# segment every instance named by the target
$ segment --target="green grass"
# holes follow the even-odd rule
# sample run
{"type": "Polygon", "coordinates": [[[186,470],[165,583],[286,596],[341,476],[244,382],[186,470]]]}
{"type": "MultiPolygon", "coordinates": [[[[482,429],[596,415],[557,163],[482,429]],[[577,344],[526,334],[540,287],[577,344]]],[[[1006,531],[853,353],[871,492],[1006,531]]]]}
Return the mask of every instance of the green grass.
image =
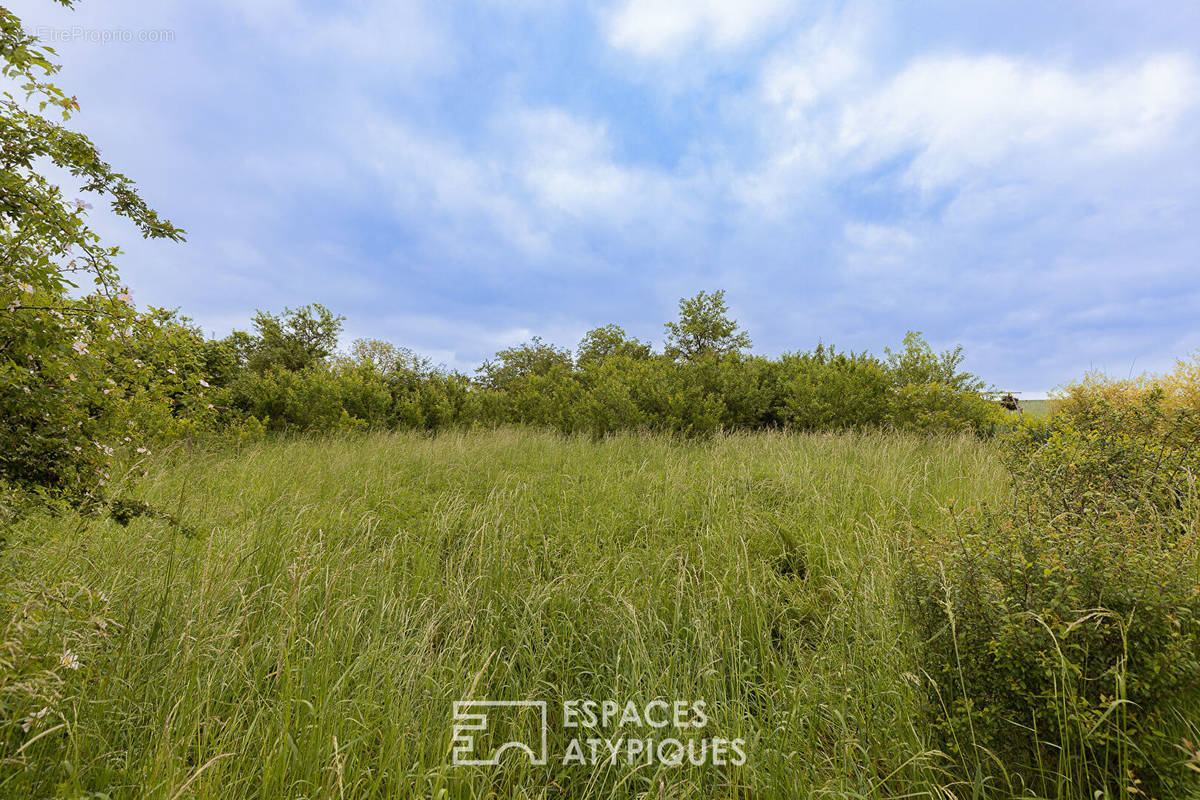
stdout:
{"type": "Polygon", "coordinates": [[[1052,400],[1019,400],[1020,407],[1023,412],[1035,418],[1043,418],[1049,416],[1051,409],[1052,400]]]}
{"type": "MultiPolygon", "coordinates": [[[[13,530],[5,565],[11,580],[41,579],[88,608],[76,623],[47,623],[50,647],[70,647],[82,660],[79,670],[65,670],[52,713],[28,734],[5,738],[0,798],[102,792],[110,798],[489,797],[933,797],[950,780],[923,727],[910,655],[892,597],[897,551],[907,522],[933,521],[943,507],[999,498],[1005,484],[991,445],[971,439],[921,439],[895,435],[746,435],[696,442],[630,435],[600,442],[529,432],[503,431],[426,437],[415,434],[261,444],[234,453],[178,450],[162,456],[139,492],[197,529],[189,539],[156,520],[33,519],[13,530]],[[701,735],[744,739],[747,759],[742,766],[561,765],[568,735],[554,706],[565,698],[646,702],[656,699],[705,701],[709,720],[701,735]],[[536,768],[515,758],[498,768],[450,766],[451,703],[461,698],[546,700],[551,704],[550,765],[536,768]]],[[[644,738],[657,732],[626,728],[624,734],[644,738]]]]}

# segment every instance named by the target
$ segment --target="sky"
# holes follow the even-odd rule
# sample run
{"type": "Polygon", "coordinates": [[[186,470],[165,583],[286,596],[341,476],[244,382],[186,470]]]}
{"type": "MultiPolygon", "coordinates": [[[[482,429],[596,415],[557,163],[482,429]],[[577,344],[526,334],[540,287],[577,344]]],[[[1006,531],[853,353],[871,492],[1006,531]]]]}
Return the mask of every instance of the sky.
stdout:
{"type": "Polygon", "coordinates": [[[248,326],[252,312],[320,302],[346,317],[345,343],[356,337],[384,338],[468,372],[495,351],[535,336],[571,347],[591,328],[613,322],[658,345],[681,297],[719,288],[762,355],[827,345],[879,353],[917,329],[938,349],[963,345],[967,367],[998,388],[1038,395],[1095,368],[1116,375],[1165,370],[1200,344],[1200,3],[1100,0],[1086,3],[936,0],[825,3],[776,0],[236,0],[86,0],[72,12],[45,0],[3,0],[32,31],[52,40],[64,67],[57,81],[83,108],[72,121],[160,212],[188,231],[187,244],[148,242],[97,204],[94,225],[123,250],[121,273],[139,303],[178,308],[213,335],[248,326]]]}

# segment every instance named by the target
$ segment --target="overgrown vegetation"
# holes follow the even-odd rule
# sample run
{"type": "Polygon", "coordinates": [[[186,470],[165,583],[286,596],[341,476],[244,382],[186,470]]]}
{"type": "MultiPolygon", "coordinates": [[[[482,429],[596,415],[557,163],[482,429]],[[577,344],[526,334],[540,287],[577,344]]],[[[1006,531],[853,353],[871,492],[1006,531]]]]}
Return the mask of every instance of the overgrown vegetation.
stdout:
{"type": "Polygon", "coordinates": [[[4,713],[0,796],[174,796],[199,798],[788,797],[821,793],[883,797],[935,790],[950,780],[925,731],[900,617],[890,610],[896,530],[907,522],[936,520],[939,506],[1000,497],[1004,480],[989,443],[974,437],[885,434],[737,434],[700,440],[624,433],[601,441],[522,429],[425,434],[411,432],[271,440],[230,449],[177,446],[158,454],[138,497],[175,513],[200,534],[188,539],[161,520],[140,516],[127,525],[73,514],[27,517],[16,526],[5,559],[15,577],[49,583],[58,597],[90,592],[42,624],[38,668],[56,674],[54,690],[9,697],[4,713]],[[748,760],[743,767],[562,766],[567,731],[552,728],[548,767],[513,759],[500,768],[452,767],[449,759],[452,701],[466,699],[706,700],[712,720],[702,735],[746,738],[748,760]],[[58,665],[66,648],[78,656],[78,670],[58,665]],[[103,631],[89,614],[111,620],[103,631]]]}
{"type": "Polygon", "coordinates": [[[48,80],[58,71],[51,52],[26,31],[15,14],[0,6],[0,73],[8,86],[0,97],[0,417],[7,422],[0,430],[0,479],[85,502],[92,501],[113,478],[111,457],[122,442],[133,442],[139,422],[158,423],[153,406],[175,389],[139,357],[148,348],[170,345],[159,337],[162,314],[137,315],[129,305],[129,295],[119,287],[115,262],[119,249],[105,245],[87,223],[85,201],[67,199],[62,188],[45,175],[47,164],[69,173],[85,193],[109,200],[113,212],[132,222],[146,238],[182,239],[183,232],[158,216],[139,195],[131,181],[104,162],[90,139],[63,126],[80,104],[48,80]],[[78,282],[90,284],[91,295],[78,300],[78,282]],[[59,123],[45,115],[48,109],[62,117],[59,123]]]}
{"type": "Polygon", "coordinates": [[[905,588],[908,615],[917,630],[929,715],[939,731],[939,744],[957,757],[963,775],[981,786],[1015,786],[1041,797],[1141,796],[1186,798],[1200,792],[1194,742],[1200,741],[1200,505],[1196,479],[1200,472],[1200,408],[1194,406],[1196,363],[1181,363],[1175,375],[1123,383],[1092,376],[1067,390],[1058,414],[1026,426],[1005,442],[1004,455],[1016,488],[1012,502],[996,509],[955,513],[944,526],[919,531],[905,588]]]}
{"type": "Polygon", "coordinates": [[[343,320],[321,304],[256,314],[250,330],[211,340],[177,312],[136,308],[107,248],[86,223],[86,207],[38,171],[47,162],[66,170],[149,237],[181,239],[83,137],[43,115],[48,108],[66,119],[79,104],[51,84],[51,54],[0,7],[0,65],[22,92],[0,98],[0,601],[0,797],[131,797],[884,797],[1197,798],[1200,786],[1200,357],[1165,377],[1115,381],[1093,374],[1065,391],[1048,418],[1019,418],[990,403],[957,349],[938,354],[915,332],[881,357],[829,348],[758,357],[718,291],[683,299],[659,351],[613,324],[591,330],[573,351],[538,339],[500,351],[472,376],[439,367],[402,347],[370,339],[339,348],[343,320]],[[496,769],[448,767],[451,702],[466,698],[652,701],[704,698],[715,732],[746,739],[747,762],[719,768],[508,763],[496,769]]]}
{"type": "Polygon", "coordinates": [[[441,429],[518,424],[600,436],[622,431],[655,431],[707,436],[719,430],[833,430],[873,428],[985,434],[995,429],[998,409],[980,394],[982,383],[962,370],[960,349],[937,355],[917,333],[908,335],[901,350],[882,359],[823,346],[773,359],[741,353],[746,340],[727,316],[722,293],[681,300],[679,322],[668,323],[667,349],[660,354],[611,325],[588,332],[574,353],[538,339],[499,352],[472,377],[437,367],[405,349],[379,340],[357,340],[344,355],[337,346],[343,320],[321,305],[255,315],[252,330],[210,340],[177,313],[159,310],[139,314],[123,292],[114,298],[57,299],[0,330],[5,362],[3,403],[11,422],[6,431],[3,477],[20,485],[96,500],[147,449],[184,437],[259,438],[266,433],[331,433],[372,429],[441,429]]]}

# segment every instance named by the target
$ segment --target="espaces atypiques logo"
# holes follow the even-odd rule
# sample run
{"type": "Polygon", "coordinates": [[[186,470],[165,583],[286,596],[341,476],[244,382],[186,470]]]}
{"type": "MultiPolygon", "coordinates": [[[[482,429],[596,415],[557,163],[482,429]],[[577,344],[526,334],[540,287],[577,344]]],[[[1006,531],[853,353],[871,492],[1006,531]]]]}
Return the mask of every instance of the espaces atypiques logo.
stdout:
{"type": "MultiPolygon", "coordinates": [[[[746,762],[745,739],[703,735],[710,721],[704,700],[652,700],[643,706],[631,700],[623,704],[613,700],[571,700],[561,703],[562,725],[572,736],[560,757],[562,765],[596,766],[600,765],[739,766],[746,762]]],[[[464,700],[453,703],[452,764],[466,766],[499,765],[503,754],[510,750],[524,754],[532,765],[545,765],[548,760],[548,704],[544,701],[508,701],[464,700]]]]}

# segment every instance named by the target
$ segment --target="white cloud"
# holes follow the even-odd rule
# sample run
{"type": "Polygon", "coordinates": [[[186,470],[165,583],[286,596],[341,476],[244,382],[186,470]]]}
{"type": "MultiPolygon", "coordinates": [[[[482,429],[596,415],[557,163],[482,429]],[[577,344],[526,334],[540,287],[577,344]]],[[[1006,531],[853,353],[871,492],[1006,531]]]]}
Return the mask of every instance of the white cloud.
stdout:
{"type": "Polygon", "coordinates": [[[834,177],[842,180],[893,164],[900,164],[902,185],[922,192],[951,187],[961,193],[1020,181],[1043,187],[1049,182],[1093,174],[1102,164],[1106,174],[1115,176],[1119,165],[1154,156],[1172,143],[1184,117],[1200,105],[1200,74],[1191,58],[1162,53],[1131,64],[1091,71],[1071,71],[1060,66],[996,55],[919,57],[888,78],[875,77],[864,37],[841,36],[818,27],[785,57],[776,58],[764,71],[760,89],[763,137],[772,147],[763,166],[742,181],[743,196],[763,206],[825,185],[834,177]]]}
{"type": "Polygon", "coordinates": [[[558,109],[525,110],[517,114],[510,123],[522,144],[523,153],[518,154],[516,166],[524,183],[534,198],[545,210],[595,222],[617,222],[628,221],[649,209],[661,209],[677,203],[671,177],[655,171],[622,164],[615,158],[606,125],[579,119],[558,109]]]}
{"type": "Polygon", "coordinates": [[[380,115],[369,114],[346,126],[344,140],[354,143],[358,161],[391,190],[390,200],[402,215],[432,209],[446,228],[467,227],[481,218],[487,221],[494,232],[527,254],[544,253],[548,247],[545,233],[518,196],[514,195],[503,163],[487,155],[466,153],[450,144],[438,141],[404,124],[380,115]]]}
{"type": "Polygon", "coordinates": [[[608,42],[615,48],[630,51],[641,57],[670,58],[693,46],[716,50],[730,50],[748,43],[763,33],[773,23],[785,16],[795,6],[786,0],[623,0],[622,4],[611,13],[607,21],[608,42]]]}
{"type": "Polygon", "coordinates": [[[485,221],[492,234],[534,259],[561,261],[562,238],[584,231],[617,230],[636,224],[654,225],[661,236],[670,236],[675,224],[686,222],[695,204],[687,197],[687,179],[665,171],[622,163],[616,154],[605,125],[553,108],[523,108],[503,113],[488,124],[491,134],[485,147],[470,149],[433,137],[409,125],[370,111],[350,115],[340,135],[359,164],[389,189],[389,200],[402,217],[433,211],[442,229],[435,235],[459,249],[470,246],[464,237],[480,237],[479,220],[485,221]]]}
{"type": "Polygon", "coordinates": [[[851,222],[844,225],[843,232],[845,251],[844,262],[849,273],[868,279],[877,277],[884,273],[894,272],[909,266],[909,259],[918,248],[919,240],[914,234],[901,227],[864,223],[851,222]]]}
{"type": "Polygon", "coordinates": [[[843,108],[832,150],[865,167],[908,153],[916,153],[905,177],[923,189],[941,187],[1002,163],[1012,170],[1040,170],[1047,160],[1066,161],[1119,157],[1154,147],[1166,138],[1184,111],[1195,103],[1198,82],[1195,67],[1186,57],[1159,55],[1133,67],[1080,74],[1005,57],[963,57],[919,59],[870,95],[843,108]]]}
{"type": "Polygon", "coordinates": [[[871,66],[868,50],[869,41],[874,28],[874,20],[862,9],[849,9],[836,16],[827,17],[803,31],[789,44],[768,61],[762,76],[762,95],[771,105],[783,110],[787,119],[794,123],[804,120],[814,107],[835,92],[845,91],[848,86],[868,73],[871,66]]]}

